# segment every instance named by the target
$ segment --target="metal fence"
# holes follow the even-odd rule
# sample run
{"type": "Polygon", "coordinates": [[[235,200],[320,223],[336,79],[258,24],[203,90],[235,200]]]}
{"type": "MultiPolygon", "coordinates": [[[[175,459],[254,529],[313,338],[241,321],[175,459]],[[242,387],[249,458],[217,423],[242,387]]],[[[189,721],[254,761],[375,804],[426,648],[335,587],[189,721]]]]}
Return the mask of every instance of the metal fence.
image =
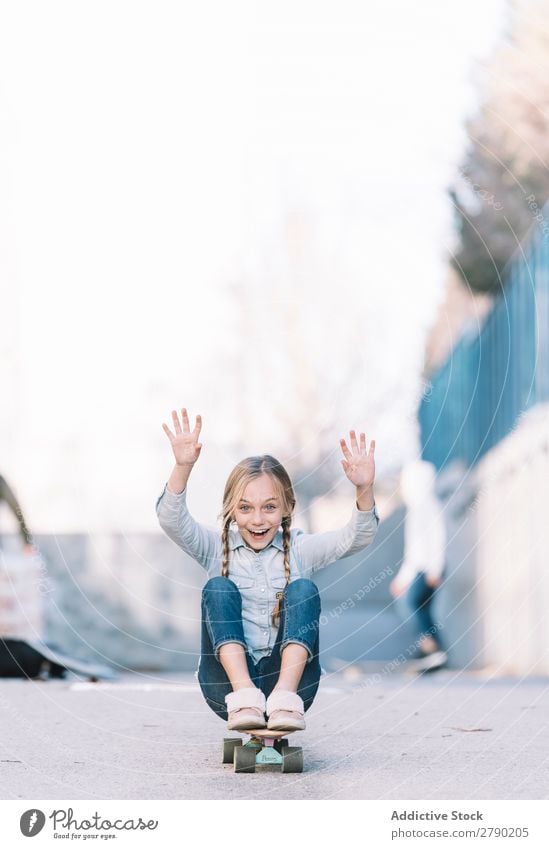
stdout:
{"type": "MultiPolygon", "coordinates": [[[[457,458],[471,466],[511,431],[521,415],[535,404],[549,400],[549,236],[536,226],[506,265],[503,275],[504,289],[481,327],[467,332],[453,349],[444,364],[431,377],[431,382],[421,401],[418,414],[420,426],[423,458],[432,462],[440,470],[457,458]]],[[[544,209],[545,221],[549,215],[549,204],[544,209]]]]}

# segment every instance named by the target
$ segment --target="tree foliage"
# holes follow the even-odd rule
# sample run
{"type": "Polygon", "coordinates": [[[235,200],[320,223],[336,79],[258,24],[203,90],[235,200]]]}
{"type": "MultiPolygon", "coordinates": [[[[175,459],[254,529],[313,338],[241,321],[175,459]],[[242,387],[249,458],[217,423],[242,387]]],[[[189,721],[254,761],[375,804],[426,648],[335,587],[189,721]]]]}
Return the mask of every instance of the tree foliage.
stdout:
{"type": "Polygon", "coordinates": [[[450,262],[459,273],[465,285],[476,291],[498,293],[504,283],[502,271],[520,242],[532,226],[542,226],[549,232],[549,224],[541,209],[549,195],[549,0],[514,0],[509,6],[509,32],[481,73],[482,104],[478,112],[468,120],[466,127],[469,145],[456,182],[449,190],[455,211],[459,245],[450,262]]]}

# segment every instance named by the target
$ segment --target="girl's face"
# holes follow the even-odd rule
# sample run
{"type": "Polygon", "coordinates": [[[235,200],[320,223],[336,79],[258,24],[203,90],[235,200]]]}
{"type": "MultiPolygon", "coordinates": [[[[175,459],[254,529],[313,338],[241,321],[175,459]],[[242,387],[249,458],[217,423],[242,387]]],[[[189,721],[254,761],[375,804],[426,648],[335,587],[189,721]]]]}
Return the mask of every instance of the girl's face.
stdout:
{"type": "Polygon", "coordinates": [[[282,522],[283,514],[281,499],[275,484],[269,475],[264,474],[248,483],[236,508],[234,517],[241,535],[245,543],[256,551],[262,550],[270,544],[282,522]]]}

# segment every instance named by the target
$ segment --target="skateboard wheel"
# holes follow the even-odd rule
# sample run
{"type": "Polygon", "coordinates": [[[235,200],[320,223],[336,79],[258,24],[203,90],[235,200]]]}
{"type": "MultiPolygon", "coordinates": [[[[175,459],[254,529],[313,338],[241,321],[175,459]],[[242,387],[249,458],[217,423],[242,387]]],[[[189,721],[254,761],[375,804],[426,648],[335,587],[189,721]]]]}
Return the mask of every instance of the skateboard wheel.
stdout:
{"type": "Polygon", "coordinates": [[[281,771],[284,773],[301,773],[303,770],[303,753],[301,747],[295,747],[285,746],[281,752],[283,760],[282,759],[281,771]]]}
{"type": "Polygon", "coordinates": [[[223,763],[233,763],[234,749],[236,746],[240,746],[242,742],[242,738],[224,738],[223,743],[223,763]]]}
{"type": "Polygon", "coordinates": [[[240,773],[255,773],[256,757],[256,750],[254,747],[244,746],[235,746],[233,755],[234,771],[240,773]]]}

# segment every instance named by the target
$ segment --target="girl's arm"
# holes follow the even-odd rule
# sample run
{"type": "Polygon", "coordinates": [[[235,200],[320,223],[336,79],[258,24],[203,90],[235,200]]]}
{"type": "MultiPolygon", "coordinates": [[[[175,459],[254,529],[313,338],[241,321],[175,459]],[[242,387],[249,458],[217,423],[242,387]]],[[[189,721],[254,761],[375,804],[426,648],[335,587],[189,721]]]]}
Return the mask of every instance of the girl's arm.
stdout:
{"type": "Polygon", "coordinates": [[[167,483],[156,503],[156,511],[160,525],[169,538],[206,569],[217,559],[219,559],[221,552],[221,537],[219,532],[196,521],[189,512],[186,501],[187,489],[176,495],[171,493],[167,483]]]}
{"type": "Polygon", "coordinates": [[[170,440],[176,463],[168,481],[156,503],[156,510],[160,525],[169,537],[187,553],[207,569],[213,560],[220,557],[221,542],[219,533],[199,523],[191,516],[186,505],[187,483],[193,467],[200,454],[202,445],[198,440],[202,424],[201,416],[197,415],[195,428],[191,433],[186,409],[183,407],[180,424],[176,411],[172,411],[175,434],[163,423],[163,428],[170,440]]]}
{"type": "Polygon", "coordinates": [[[375,505],[368,511],[359,511],[356,502],[353,506],[351,520],[343,527],[333,531],[313,534],[301,533],[296,535],[294,544],[299,561],[307,573],[312,573],[336,561],[360,551],[367,547],[373,540],[376,535],[379,519],[375,505]]]}
{"type": "Polygon", "coordinates": [[[351,449],[347,445],[344,438],[339,441],[345,459],[341,461],[347,478],[356,486],[356,499],[353,506],[351,519],[343,528],[333,531],[316,534],[297,534],[295,540],[295,547],[302,566],[308,572],[313,572],[335,561],[360,551],[370,544],[375,536],[379,521],[373,494],[373,485],[375,477],[375,440],[371,441],[369,450],[366,449],[366,438],[364,433],[360,433],[360,446],[357,440],[355,430],[350,430],[351,449]]]}
{"type": "Polygon", "coordinates": [[[192,470],[192,465],[179,465],[176,463],[173,469],[167,484],[168,491],[177,495],[183,492],[187,485],[188,479],[192,470]]]}

